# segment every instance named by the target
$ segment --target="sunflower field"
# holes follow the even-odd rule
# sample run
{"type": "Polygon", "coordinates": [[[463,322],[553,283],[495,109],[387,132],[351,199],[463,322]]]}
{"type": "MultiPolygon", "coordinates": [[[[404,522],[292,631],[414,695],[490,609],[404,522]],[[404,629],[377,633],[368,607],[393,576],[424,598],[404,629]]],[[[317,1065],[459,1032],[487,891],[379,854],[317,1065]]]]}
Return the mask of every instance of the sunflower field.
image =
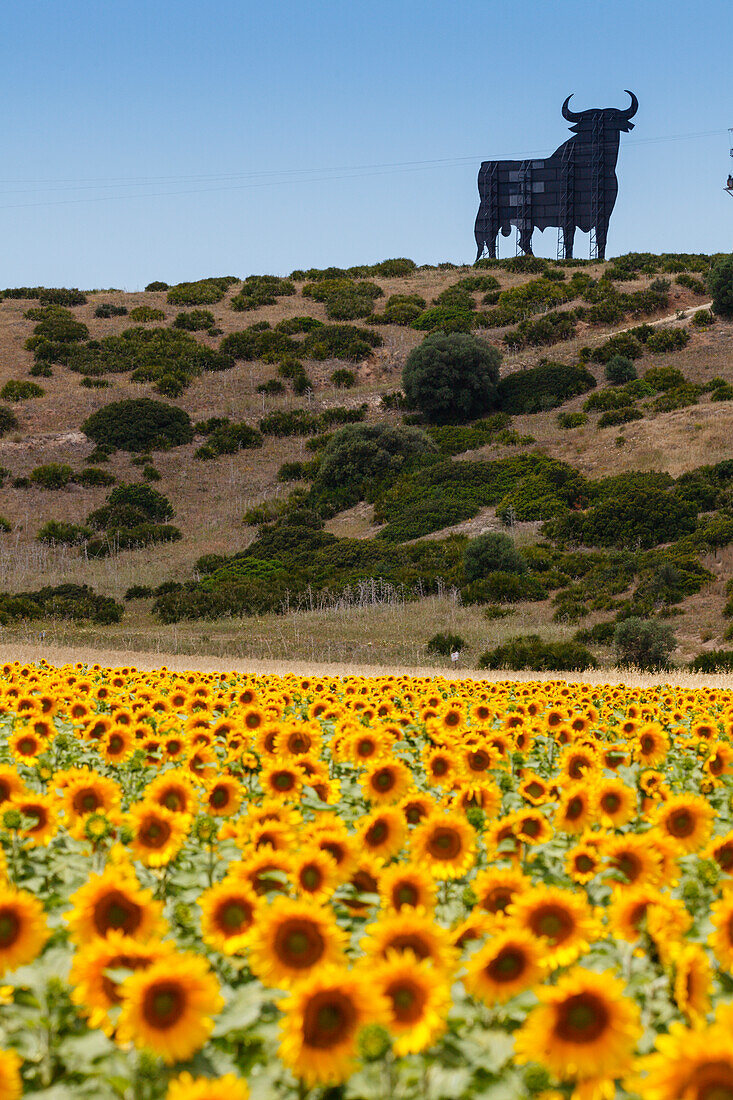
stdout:
{"type": "Polygon", "coordinates": [[[281,1100],[411,1100],[562,1100],[733,1100],[733,692],[716,689],[474,681],[400,676],[327,678],[49,665],[3,665],[0,684],[0,1100],[29,1096],[54,1100],[281,1100]]]}

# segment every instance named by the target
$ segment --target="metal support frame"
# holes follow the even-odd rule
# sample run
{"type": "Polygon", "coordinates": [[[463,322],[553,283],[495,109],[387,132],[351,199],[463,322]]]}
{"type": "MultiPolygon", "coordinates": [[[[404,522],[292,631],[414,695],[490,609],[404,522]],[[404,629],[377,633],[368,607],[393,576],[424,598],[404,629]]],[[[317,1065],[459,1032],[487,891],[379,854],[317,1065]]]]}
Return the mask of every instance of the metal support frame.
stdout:
{"type": "Polygon", "coordinates": [[[598,259],[597,226],[602,214],[605,214],[605,174],[604,170],[605,130],[603,115],[599,114],[593,119],[592,134],[591,177],[591,221],[589,251],[590,260],[598,259]]]}
{"type": "Polygon", "coordinates": [[[556,256],[557,260],[567,258],[567,245],[564,234],[564,226],[568,225],[573,219],[574,193],[575,188],[574,167],[574,143],[565,143],[561,158],[561,167],[559,201],[559,223],[558,227],[556,256]]]}
{"type": "Polygon", "coordinates": [[[517,203],[516,209],[517,225],[515,255],[525,254],[520,244],[521,236],[531,232],[532,228],[532,164],[531,160],[524,160],[521,164],[518,174],[517,203]]]}

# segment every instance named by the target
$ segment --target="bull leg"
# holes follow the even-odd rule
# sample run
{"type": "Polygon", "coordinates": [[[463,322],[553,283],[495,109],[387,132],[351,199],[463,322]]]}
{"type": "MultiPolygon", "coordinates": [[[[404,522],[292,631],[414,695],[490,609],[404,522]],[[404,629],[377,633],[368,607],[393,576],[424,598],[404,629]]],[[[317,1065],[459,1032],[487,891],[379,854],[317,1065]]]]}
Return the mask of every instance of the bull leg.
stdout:
{"type": "Polygon", "coordinates": [[[604,260],[606,247],[609,218],[602,218],[598,223],[596,231],[596,242],[598,259],[604,260]]]}
{"type": "Polygon", "coordinates": [[[519,245],[524,255],[533,255],[531,240],[532,242],[533,226],[525,221],[518,226],[519,232],[519,245]]]}
{"type": "Polygon", "coordinates": [[[564,258],[568,259],[573,258],[573,253],[575,230],[576,227],[571,223],[570,224],[566,224],[562,227],[563,239],[563,246],[564,258]]]}

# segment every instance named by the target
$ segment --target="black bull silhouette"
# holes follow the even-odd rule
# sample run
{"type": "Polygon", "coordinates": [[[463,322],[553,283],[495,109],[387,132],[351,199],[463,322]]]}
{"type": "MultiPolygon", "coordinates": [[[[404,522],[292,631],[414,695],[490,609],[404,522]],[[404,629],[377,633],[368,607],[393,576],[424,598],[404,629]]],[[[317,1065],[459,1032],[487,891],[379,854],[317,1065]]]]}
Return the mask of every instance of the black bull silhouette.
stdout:
{"type": "Polygon", "coordinates": [[[574,135],[565,142],[548,158],[541,160],[483,162],[479,171],[478,186],[481,201],[475,227],[478,259],[486,249],[490,258],[496,258],[496,240],[500,230],[505,237],[510,234],[512,224],[518,227],[520,250],[531,255],[531,239],[534,228],[558,227],[561,231],[564,257],[572,258],[575,229],[591,233],[591,251],[600,259],[604,259],[609,220],[616,200],[618,185],[615,171],[621,133],[634,129],[631,120],[638,108],[637,96],[627,90],[632,102],[626,110],[611,108],[572,112],[568,106],[571,96],[567,96],[562,109],[563,117],[573,124],[570,128],[574,135]]]}

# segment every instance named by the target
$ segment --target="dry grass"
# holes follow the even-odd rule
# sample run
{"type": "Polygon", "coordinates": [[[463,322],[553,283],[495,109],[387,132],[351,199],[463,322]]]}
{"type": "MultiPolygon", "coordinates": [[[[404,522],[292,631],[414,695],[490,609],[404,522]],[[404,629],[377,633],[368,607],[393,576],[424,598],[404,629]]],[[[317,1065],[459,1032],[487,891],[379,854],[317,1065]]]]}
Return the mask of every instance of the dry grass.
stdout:
{"type": "MultiPolygon", "coordinates": [[[[16,591],[69,581],[88,583],[119,600],[131,584],[157,585],[162,579],[189,579],[195,559],[205,553],[231,554],[246,547],[255,534],[242,520],[251,505],[289,492],[276,478],[282,462],[311,457],[302,439],[267,439],[264,448],[204,463],[193,459],[196,443],[154,456],[162,479],[156,486],[173,500],[183,541],[89,562],[76,550],[42,548],[34,539],[39,527],[51,518],[79,522],[103,501],[107,490],[72,486],[60,492],[7,488],[0,491],[0,510],[13,524],[12,534],[0,537],[0,589],[16,591]]],[[[572,632],[551,622],[550,604],[526,606],[509,618],[489,624],[476,609],[447,608],[438,600],[400,607],[304,612],[295,615],[161,627],[141,605],[130,605],[123,624],[101,630],[48,624],[48,640],[151,651],[346,662],[372,660],[379,664],[425,664],[424,644],[431,635],[457,621],[474,655],[510,634],[537,630],[547,637],[566,637],[572,632]]],[[[728,456],[733,419],[733,403],[710,404],[706,397],[697,407],[651,417],[622,429],[558,431],[555,412],[515,418],[517,430],[534,435],[538,449],[569,462],[594,477],[626,469],[665,469],[674,474],[728,456]]],[[[80,386],[80,376],[56,366],[52,378],[40,380],[47,395],[15,406],[22,428],[0,442],[0,461],[16,478],[47,462],[66,462],[80,470],[91,447],[78,428],[89,414],[110,401],[151,394],[152,388],[112,374],[109,388],[92,391],[80,386]]],[[[310,363],[306,366],[317,387],[313,406],[369,403],[371,419],[398,421],[398,415],[375,411],[380,393],[399,388],[403,360],[424,334],[396,326],[382,326],[385,345],[356,369],[357,386],[349,391],[335,391],[328,380],[337,362],[310,363]]],[[[197,420],[218,414],[255,423],[265,409],[303,406],[304,400],[290,395],[262,400],[255,387],[277,373],[272,364],[239,364],[231,371],[197,379],[175,403],[197,420]]],[[[719,323],[706,332],[696,332],[685,350],[651,360],[676,365],[697,382],[720,374],[733,382],[733,326],[719,323]]],[[[676,621],[682,641],[680,656],[687,659],[706,645],[721,644],[723,579],[687,603],[684,617],[676,621]]],[[[23,346],[34,324],[22,316],[30,303],[9,299],[0,303],[0,382],[26,376],[33,357],[23,346]]],[[[99,302],[162,307],[169,325],[179,310],[165,302],[165,292],[133,294],[105,290],[90,294],[88,304],[73,311],[97,338],[129,327],[128,318],[97,319],[92,315],[99,302]]],[[[326,320],[324,307],[298,294],[251,313],[235,314],[228,305],[228,298],[208,308],[225,334],[264,319],[271,323],[303,313],[326,320]]],[[[419,271],[405,279],[379,280],[385,293],[421,293],[429,303],[444,288],[472,270],[419,271]]],[[[370,507],[361,505],[331,520],[327,528],[340,535],[371,537],[376,531],[370,507]]],[[[598,341],[619,326],[581,327],[576,339],[549,350],[553,359],[575,361],[579,346],[598,341]]],[[[139,481],[139,471],[121,451],[106,466],[121,481],[139,481]]],[[[505,371],[534,365],[547,349],[536,349],[505,357],[505,371]]],[[[496,523],[489,509],[456,528],[472,535],[496,523]]],[[[672,289],[672,306],[681,309],[701,301],[675,285],[672,289]]],[[[33,641],[38,631],[21,627],[0,635],[17,641],[33,641]]],[[[477,452],[480,457],[504,457],[516,449],[497,445],[477,452]]],[[[525,282],[527,277],[496,272],[503,288],[525,282]]],[[[518,542],[536,538],[536,526],[520,525],[518,542]]],[[[729,576],[732,563],[722,556],[715,575],[729,576]]],[[[492,330],[487,337],[500,343],[503,330],[492,330]]],[[[566,409],[581,408],[584,398],[576,398],[566,409]]],[[[627,286],[637,290],[647,283],[642,278],[627,286]]]]}

